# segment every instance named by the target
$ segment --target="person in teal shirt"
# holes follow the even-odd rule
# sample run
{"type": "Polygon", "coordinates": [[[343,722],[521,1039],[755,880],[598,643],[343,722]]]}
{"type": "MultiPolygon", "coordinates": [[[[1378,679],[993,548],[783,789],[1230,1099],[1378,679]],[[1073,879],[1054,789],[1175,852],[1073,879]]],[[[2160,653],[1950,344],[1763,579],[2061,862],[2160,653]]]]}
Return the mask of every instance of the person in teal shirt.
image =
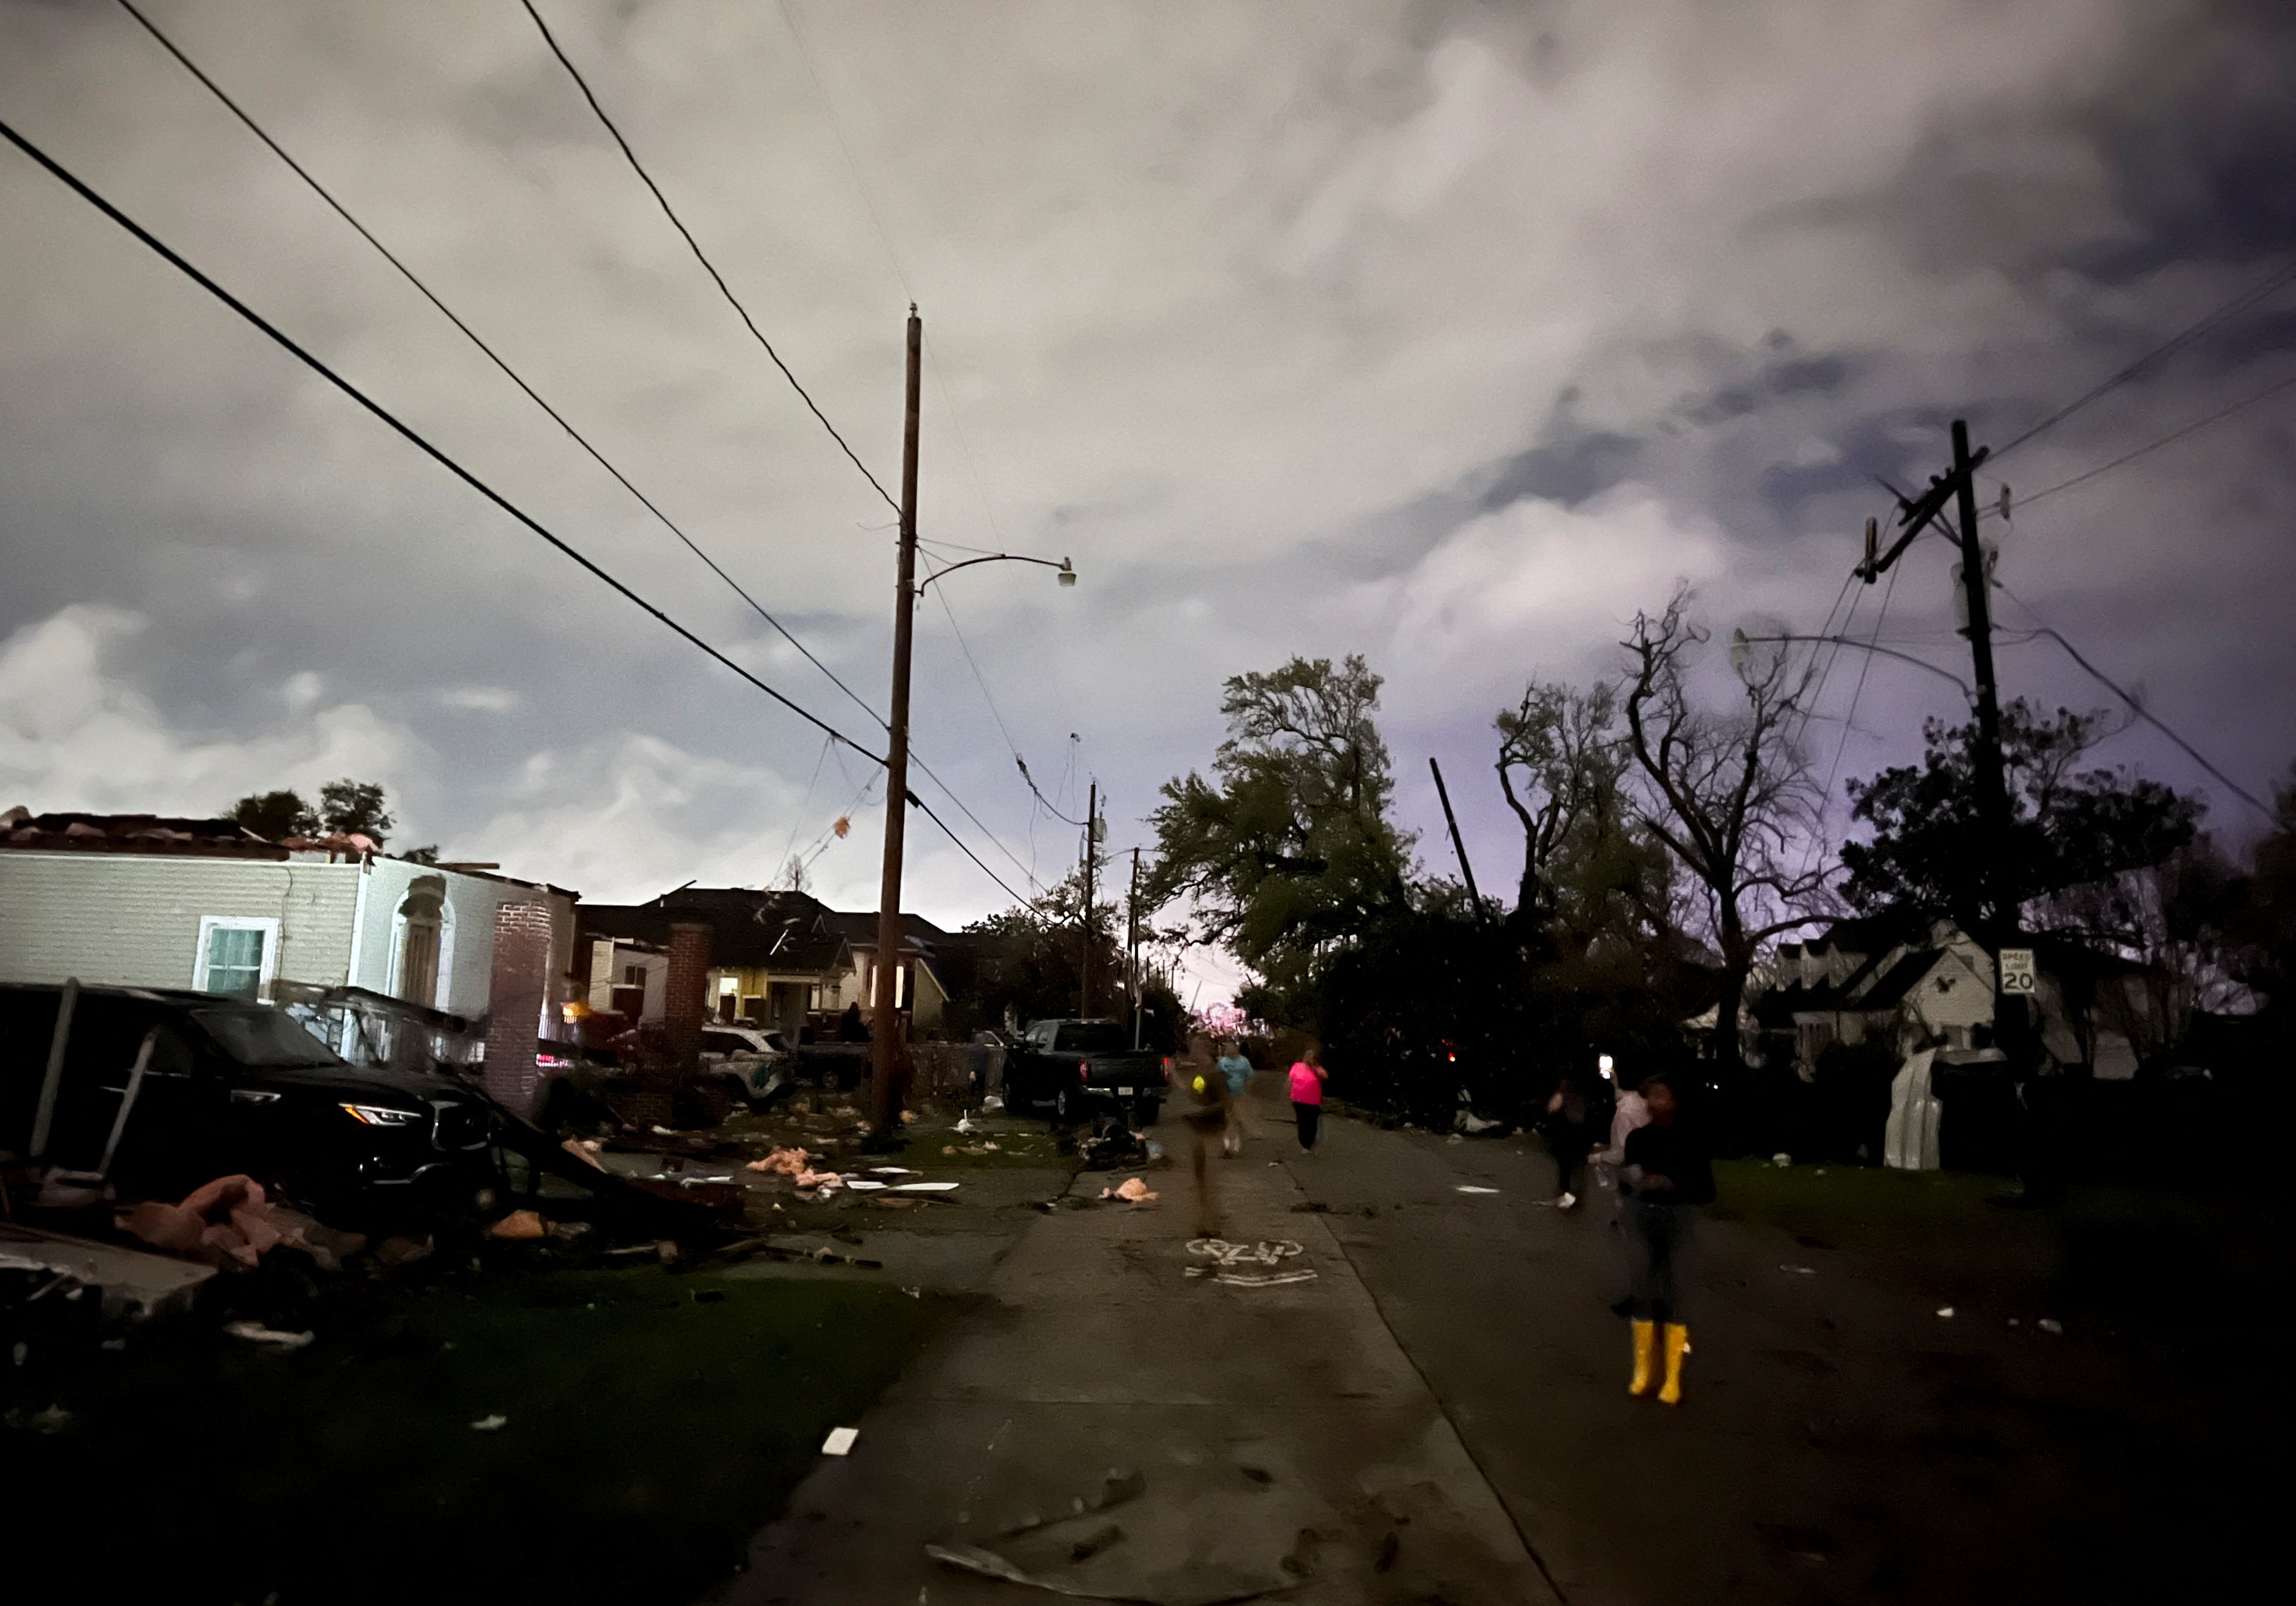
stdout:
{"type": "MultiPolygon", "coordinates": [[[[1221,1043],[1216,1067],[1227,1083],[1232,1100],[1239,1106],[1249,1087],[1253,1073],[1251,1063],[1241,1054],[1239,1043],[1228,1039],[1221,1043]]],[[[1241,1111],[1239,1108],[1230,1120],[1223,1136],[1223,1154],[1230,1158],[1240,1155],[1242,1147],[1241,1111]]]]}

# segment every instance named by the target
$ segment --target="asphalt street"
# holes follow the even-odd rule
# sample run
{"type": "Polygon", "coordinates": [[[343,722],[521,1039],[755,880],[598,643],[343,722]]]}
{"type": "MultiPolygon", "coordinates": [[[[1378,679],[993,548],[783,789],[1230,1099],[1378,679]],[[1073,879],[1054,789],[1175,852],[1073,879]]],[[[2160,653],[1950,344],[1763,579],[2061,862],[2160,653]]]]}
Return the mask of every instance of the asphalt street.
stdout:
{"type": "Polygon", "coordinates": [[[1324,1146],[1303,1155],[1265,1102],[1253,1124],[1256,1152],[1277,1155],[1324,1217],[1379,1310],[1564,1597],[1571,1602],[1749,1601],[2082,1602],[2195,1599],[2241,1577],[2278,1525],[2265,1505],[2264,1413],[2285,1406],[2262,1324],[2241,1314],[2068,1308],[2054,1239],[2026,1220],[2006,1218],[1980,1242],[1896,1255],[1729,1219],[1729,1202],[1700,1229],[1685,1401],[1675,1409],[1628,1398],[1626,1325],[1607,1308],[1622,1288],[1604,1192],[1566,1215],[1550,1205],[1554,1169],[1536,1139],[1461,1140],[1344,1119],[1327,1122],[1324,1146]]]}
{"type": "MultiPolygon", "coordinates": [[[[1884,1232],[1848,1215],[1826,1236],[1739,1218],[1760,1174],[1725,1169],[1723,1199],[1698,1231],[1685,1401],[1677,1408],[1627,1396],[1628,1347],[1605,1194],[1567,1214],[1550,1205],[1554,1168],[1535,1139],[1450,1137],[1337,1116],[1315,1153],[1300,1152],[1271,1075],[1250,1100],[1245,1153],[1210,1164],[1234,1264],[1201,1252],[1184,1128],[1159,1132],[1180,1164],[1142,1173],[1161,1198],[1136,1207],[1098,1198],[1125,1173],[1010,1170],[920,1226],[861,1233],[884,1275],[968,1297],[973,1305],[865,1418],[850,1456],[826,1458],[718,1598],[727,1602],[997,1602],[1024,1585],[978,1569],[1014,1567],[1036,1587],[1180,1606],[1229,1599],[1652,1606],[1669,1602],[2159,1602],[2210,1597],[2266,1557],[2278,1481],[2259,1457],[2286,1405],[2257,1309],[2137,1297],[2083,1304],[2067,1278],[2062,1224],[2036,1213],[1988,1211],[1975,1182],[1957,1187],[1975,1214],[1884,1232]]],[[[1821,1207],[1898,1180],[1868,1174],[1796,1179],[1821,1207]]]]}

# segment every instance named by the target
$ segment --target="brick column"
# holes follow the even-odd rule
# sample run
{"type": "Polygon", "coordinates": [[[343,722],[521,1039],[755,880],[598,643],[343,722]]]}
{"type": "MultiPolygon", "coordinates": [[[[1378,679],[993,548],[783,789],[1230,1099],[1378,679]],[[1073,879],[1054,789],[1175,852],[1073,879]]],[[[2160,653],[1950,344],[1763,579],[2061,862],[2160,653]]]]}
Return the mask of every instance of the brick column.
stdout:
{"type": "Polygon", "coordinates": [[[666,992],[666,1026],[674,1075],[682,1081],[696,1073],[705,1017],[709,1005],[707,984],[710,959],[711,927],[704,922],[676,922],[671,925],[666,992]]]}
{"type": "Polygon", "coordinates": [[[550,910],[540,904],[505,902],[496,907],[483,1067],[486,1089],[495,1099],[520,1116],[533,1115],[538,1090],[537,1062],[539,1017],[547,998],[552,946],[550,910]]]}

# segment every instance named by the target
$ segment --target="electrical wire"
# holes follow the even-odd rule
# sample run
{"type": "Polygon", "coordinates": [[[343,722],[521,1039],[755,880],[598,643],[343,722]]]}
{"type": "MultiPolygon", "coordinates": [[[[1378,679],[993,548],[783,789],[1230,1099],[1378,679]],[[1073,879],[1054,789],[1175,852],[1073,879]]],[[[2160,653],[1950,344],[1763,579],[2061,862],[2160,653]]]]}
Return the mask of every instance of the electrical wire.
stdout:
{"type": "MultiPolygon", "coordinates": [[[[640,490],[562,414],[545,399],[496,351],[434,292],[418,276],[348,210],[328,189],[298,161],[130,0],[118,0],[123,8],[172,56],[219,101],[316,194],[380,254],[578,444],[723,581],[763,620],[775,630],[843,693],[882,728],[887,724],[883,717],[824,663],[797,637],[682,530],[666,513],[640,490]]],[[[913,762],[999,850],[1019,866],[1023,862],[1004,844],[959,795],[925,762],[913,752],[913,762]]],[[[667,212],[669,210],[657,188],[655,193],[667,212]]],[[[537,26],[542,26],[546,39],[549,36],[538,15],[536,16],[537,26]]],[[[566,63],[569,72],[575,72],[570,62],[566,63]]],[[[598,115],[605,121],[605,115],[601,108],[598,115]]],[[[629,157],[634,166],[637,165],[634,154],[629,157]]],[[[690,235],[687,236],[689,245],[694,245],[690,235]]],[[[693,248],[698,257],[701,253],[697,244],[693,248]]],[[[626,154],[630,154],[626,143],[623,146],[626,154]]],[[[984,696],[987,694],[985,681],[982,684],[984,696]]],[[[578,83],[581,82],[578,73],[575,73],[578,83]]],[[[587,86],[583,85],[586,95],[588,94],[587,86]]],[[[673,223],[677,222],[674,213],[671,214],[673,223]]],[[[722,280],[719,281],[721,290],[725,289],[722,280]]],[[[621,136],[615,131],[618,142],[621,136]]],[[[736,311],[742,310],[736,301],[736,311]]],[[[776,354],[774,360],[781,361],[776,354]]],[[[791,375],[792,384],[797,383],[791,375]]],[[[553,39],[554,51],[557,48],[553,39]]]]}
{"type": "MultiPolygon", "coordinates": [[[[777,8],[846,164],[847,169],[898,283],[913,305],[918,298],[835,109],[835,105],[787,0],[777,0],[777,8]]],[[[938,361],[936,342],[929,335],[922,341],[923,357],[938,388],[982,512],[997,546],[995,550],[918,537],[919,544],[982,556],[1003,556],[1008,549],[954,394],[938,361]]],[[[1037,786],[977,661],[963,634],[946,590],[939,600],[975,680],[1020,773],[1038,804],[1062,819],[1037,786]]],[[[1033,815],[1031,862],[1023,869],[1032,886],[1039,885],[1033,868],[1033,815]]]]}
{"type": "Polygon", "coordinates": [[[886,762],[712,646],[549,530],[292,339],[94,190],[4,120],[0,120],[0,134],[60,181],[378,419],[564,556],[690,644],[836,741],[882,765],[886,762]]]}
{"type": "Polygon", "coordinates": [[[2046,623],[2032,607],[1997,580],[1993,584],[2034,622],[2040,634],[2053,640],[2087,672],[2113,693],[2132,712],[2161,731],[2206,772],[2268,819],[2276,818],[2272,807],[2230,778],[2186,739],[2147,708],[2141,700],[2117,683],[2088,660],[2063,634],[2046,623]]]}
{"type": "MultiPolygon", "coordinates": [[[[2100,477],[2147,455],[2185,438],[2296,384],[2296,374],[2292,374],[2256,392],[2092,469],[2026,496],[2013,498],[2011,507],[2018,512],[2039,501],[2100,477]]],[[[1980,520],[2003,516],[1997,507],[1979,509],[1980,520]]]]}
{"type": "Polygon", "coordinates": [[[825,739],[799,810],[793,812],[791,829],[781,860],[784,865],[794,856],[797,838],[805,815],[833,745],[825,739]]]}
{"type": "Polygon", "coordinates": [[[2046,431],[2056,425],[2118,387],[2135,379],[2170,352],[2255,305],[2296,277],[2296,260],[2285,264],[2252,288],[2239,294],[2173,335],[2076,399],[2046,417],[1989,454],[1989,460],[1995,462],[2046,431]]]}
{"type": "Polygon", "coordinates": [[[753,319],[655,182],[530,0],[520,0],[551,51],[573,80],[587,103],[692,252],[739,317],[809,409],[878,494],[898,515],[900,507],[823,412],[753,319]]]}
{"type": "Polygon", "coordinates": [[[131,0],[117,0],[120,6],[190,73],[570,437],[761,618],[882,728],[887,721],[732,576],[544,397],[282,145],[131,0]]]}
{"type": "Polygon", "coordinates": [[[987,875],[1001,887],[1020,905],[1028,905],[1031,900],[1007,884],[932,809],[921,799],[911,794],[908,802],[924,813],[950,840],[987,875]]]}

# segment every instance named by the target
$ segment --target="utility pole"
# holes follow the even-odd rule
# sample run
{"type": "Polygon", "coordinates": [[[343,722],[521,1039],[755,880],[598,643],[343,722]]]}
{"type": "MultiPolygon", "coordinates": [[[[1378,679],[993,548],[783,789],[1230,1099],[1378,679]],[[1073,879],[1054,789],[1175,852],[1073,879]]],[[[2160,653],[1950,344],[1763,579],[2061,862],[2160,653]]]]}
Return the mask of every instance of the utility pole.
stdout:
{"type": "Polygon", "coordinates": [[[1097,814],[1097,791],[1095,780],[1090,786],[1084,839],[1083,894],[1080,924],[1080,1017],[1091,1017],[1093,971],[1094,902],[1095,895],[1097,814]]]}
{"type": "Polygon", "coordinates": [[[1484,919],[1484,910],[1439,767],[1434,756],[1431,754],[1430,763],[1456,856],[1479,921],[1484,919]]]}
{"type": "Polygon", "coordinates": [[[1135,1048],[1138,1046],[1140,1017],[1139,1001],[1137,900],[1138,891],[1139,850],[1136,847],[1131,853],[1131,865],[1127,894],[1126,991],[1131,1003],[1135,1022],[1135,1048]]]}
{"type": "MultiPolygon", "coordinates": [[[[1955,504],[1961,581],[1974,669],[1976,740],[1972,756],[1981,831],[1984,874],[1990,891],[1983,931],[1971,934],[1995,954],[2016,937],[2019,912],[2009,883],[2009,835],[2012,819],[2005,781],[1989,606],[1990,575],[1979,534],[1973,471],[1988,457],[1987,448],[1971,449],[1965,420],[1955,419],[1950,425],[1954,464],[1947,474],[1935,476],[1921,497],[1899,499],[1901,533],[1888,552],[1876,555],[1877,535],[1869,523],[1866,558],[1856,572],[1869,586],[1876,581],[1929,524],[1942,521],[1948,501],[1955,504]]],[[[2012,1011],[1996,985],[1995,1022],[1997,1042],[2012,1011]]],[[[2022,1000],[2013,1009],[2017,1023],[2022,1024],[2022,1000]]]]}
{"type": "Polygon", "coordinates": [[[872,1137],[882,1143],[896,1135],[895,1083],[905,1049],[900,1042],[897,987],[902,946],[901,901],[907,787],[909,715],[916,542],[916,517],[921,384],[922,321],[913,302],[906,325],[906,370],[891,698],[888,731],[886,814],[874,990],[871,1099],[872,1137]]]}
{"type": "Polygon", "coordinates": [[[1973,474],[1977,460],[1971,456],[1965,421],[1955,419],[1952,427],[1962,574],[1976,687],[1977,750],[1975,754],[1980,807],[1984,824],[1995,901],[1992,915],[1995,930],[1980,937],[1997,948],[2014,934],[2019,914],[2007,884],[2006,860],[2010,819],[2002,750],[1989,606],[1989,573],[1979,537],[1973,474]]]}

